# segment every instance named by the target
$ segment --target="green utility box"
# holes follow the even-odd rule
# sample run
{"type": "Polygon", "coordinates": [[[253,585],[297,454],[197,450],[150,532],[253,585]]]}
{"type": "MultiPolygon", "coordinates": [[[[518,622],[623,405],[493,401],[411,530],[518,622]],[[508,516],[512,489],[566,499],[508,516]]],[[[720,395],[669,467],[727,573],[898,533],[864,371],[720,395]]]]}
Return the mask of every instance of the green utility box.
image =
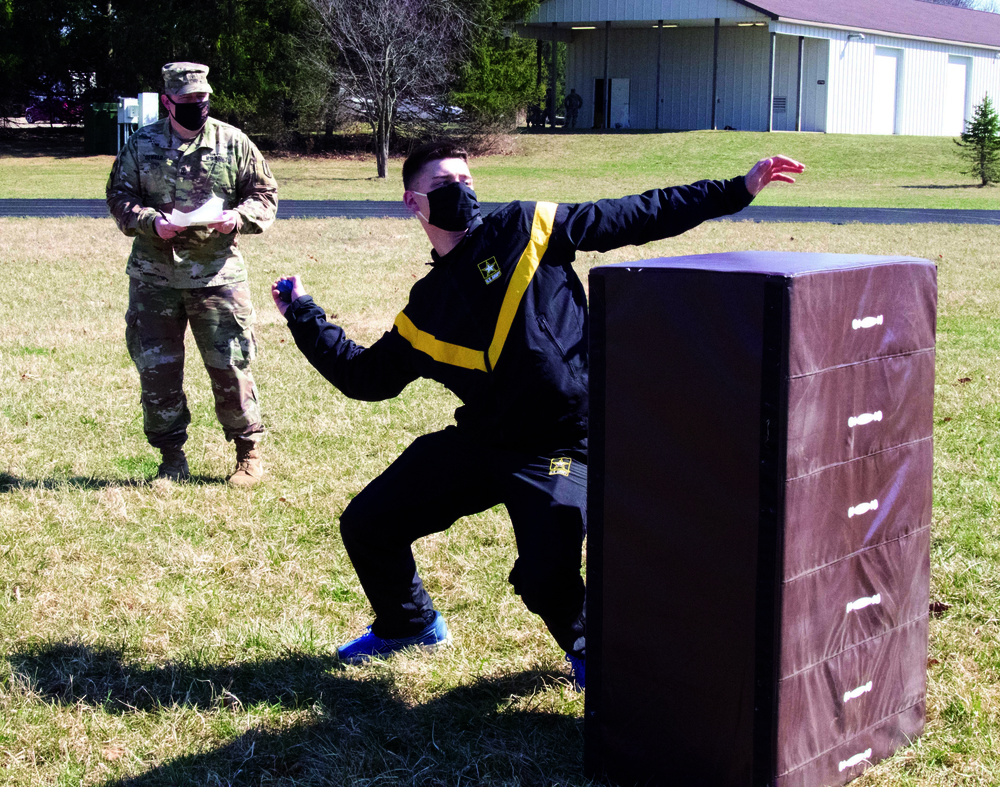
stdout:
{"type": "Polygon", "coordinates": [[[117,147],[118,124],[117,120],[118,106],[114,101],[106,103],[92,103],[86,108],[84,116],[84,155],[117,155],[117,147]]]}

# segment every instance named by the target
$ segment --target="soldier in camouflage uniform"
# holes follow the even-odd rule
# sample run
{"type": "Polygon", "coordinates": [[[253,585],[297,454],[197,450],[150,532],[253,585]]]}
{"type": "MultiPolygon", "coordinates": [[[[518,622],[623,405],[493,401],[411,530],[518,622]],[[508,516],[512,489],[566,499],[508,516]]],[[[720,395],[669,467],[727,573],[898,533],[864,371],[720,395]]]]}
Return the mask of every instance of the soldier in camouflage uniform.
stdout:
{"type": "Polygon", "coordinates": [[[190,474],[183,449],[190,417],[182,387],[185,327],[189,323],[211,381],[217,414],[227,439],[236,442],[237,468],[228,480],[237,485],[256,484],[263,472],[258,444],[264,431],[250,364],[255,355],[254,318],[245,265],[237,245],[240,233],[261,233],[275,220],[277,184],[259,150],[240,130],[208,117],[208,67],[193,63],[172,63],[162,67],[166,93],[161,99],[170,117],[141,128],[131,136],[115,162],[106,189],[107,204],[121,232],[135,238],[126,271],[130,278],[126,339],[129,353],[139,372],[145,435],[163,456],[157,477],[181,480],[190,474]],[[172,224],[168,217],[174,209],[189,213],[214,196],[221,197],[225,209],[216,222],[188,227],[172,224]]]}

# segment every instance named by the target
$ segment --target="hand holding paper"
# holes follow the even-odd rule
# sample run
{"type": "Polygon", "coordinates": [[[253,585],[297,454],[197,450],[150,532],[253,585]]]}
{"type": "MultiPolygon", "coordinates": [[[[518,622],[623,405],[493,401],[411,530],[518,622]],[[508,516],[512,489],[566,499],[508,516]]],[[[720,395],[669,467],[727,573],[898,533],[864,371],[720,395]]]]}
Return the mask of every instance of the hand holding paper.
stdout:
{"type": "Polygon", "coordinates": [[[205,204],[190,212],[184,212],[174,209],[166,218],[172,224],[179,227],[206,226],[222,221],[224,212],[223,201],[220,197],[213,196],[205,204]]]}
{"type": "Polygon", "coordinates": [[[161,215],[157,215],[154,220],[154,230],[159,237],[165,240],[171,240],[180,232],[185,228],[175,225],[161,215]]]}
{"type": "Polygon", "coordinates": [[[219,221],[208,224],[208,228],[227,235],[238,229],[241,224],[241,218],[239,213],[234,210],[224,210],[219,221]]]}

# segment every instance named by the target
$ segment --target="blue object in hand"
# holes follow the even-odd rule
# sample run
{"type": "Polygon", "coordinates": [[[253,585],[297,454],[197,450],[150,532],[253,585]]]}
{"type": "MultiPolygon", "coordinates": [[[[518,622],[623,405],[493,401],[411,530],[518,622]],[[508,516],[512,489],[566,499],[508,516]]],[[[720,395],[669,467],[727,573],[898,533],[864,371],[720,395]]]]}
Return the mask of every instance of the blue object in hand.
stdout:
{"type": "Polygon", "coordinates": [[[281,300],[287,303],[291,302],[291,296],[293,285],[291,280],[287,279],[283,279],[278,282],[276,286],[280,296],[281,300]]]}

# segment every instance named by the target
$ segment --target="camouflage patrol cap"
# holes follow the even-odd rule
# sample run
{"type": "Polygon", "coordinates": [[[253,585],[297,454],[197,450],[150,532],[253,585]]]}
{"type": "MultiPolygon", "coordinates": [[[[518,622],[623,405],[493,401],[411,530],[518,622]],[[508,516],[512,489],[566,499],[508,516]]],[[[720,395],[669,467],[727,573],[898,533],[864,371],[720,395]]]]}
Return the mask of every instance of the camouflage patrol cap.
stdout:
{"type": "Polygon", "coordinates": [[[183,95],[196,92],[213,93],[212,89],[207,81],[208,67],[201,64],[190,62],[178,62],[165,64],[162,69],[162,75],[164,80],[166,93],[174,95],[183,95]]]}

